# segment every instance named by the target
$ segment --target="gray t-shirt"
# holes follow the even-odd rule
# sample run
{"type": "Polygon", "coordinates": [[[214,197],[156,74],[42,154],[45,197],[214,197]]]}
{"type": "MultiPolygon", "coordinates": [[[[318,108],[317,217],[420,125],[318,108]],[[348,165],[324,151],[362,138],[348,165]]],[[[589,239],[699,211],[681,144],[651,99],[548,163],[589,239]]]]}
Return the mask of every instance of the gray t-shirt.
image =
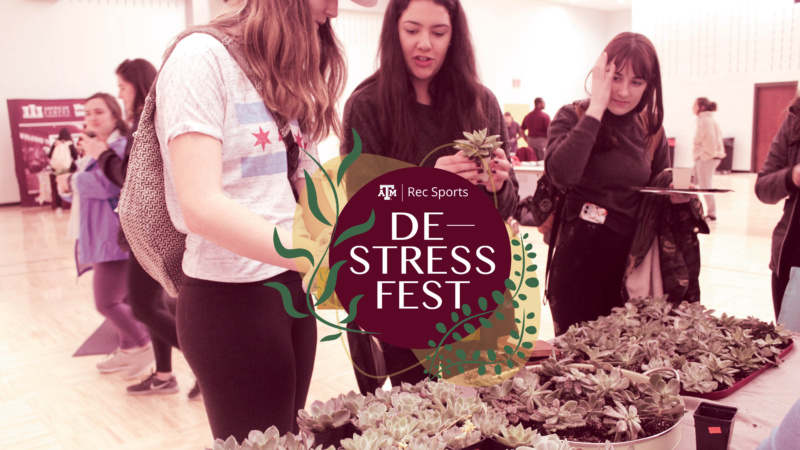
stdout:
{"type": "MultiPolygon", "coordinates": [[[[245,283],[263,280],[284,273],[286,269],[246,258],[221,247],[187,230],[175,192],[167,143],[182,134],[196,131],[222,141],[222,188],[225,195],[281,228],[288,230],[292,228],[296,204],[287,176],[286,147],[280,140],[276,122],[265,106],[260,96],[236,62],[218,40],[206,34],[196,33],[185,38],[178,44],[161,71],[157,83],[156,127],[165,167],[165,187],[168,210],[177,229],[187,234],[186,247],[182,264],[184,272],[190,277],[212,281],[245,283]]],[[[305,150],[317,159],[316,145],[305,140],[295,121],[291,123],[293,135],[305,150]]],[[[303,176],[303,168],[312,173],[317,166],[302,150],[295,178],[303,176]]]]}

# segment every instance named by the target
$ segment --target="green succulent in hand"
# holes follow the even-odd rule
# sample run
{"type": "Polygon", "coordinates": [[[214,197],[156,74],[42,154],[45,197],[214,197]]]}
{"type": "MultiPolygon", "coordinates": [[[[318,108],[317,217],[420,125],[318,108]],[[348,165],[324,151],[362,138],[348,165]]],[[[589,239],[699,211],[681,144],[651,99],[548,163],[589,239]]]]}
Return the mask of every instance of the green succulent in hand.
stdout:
{"type": "Polygon", "coordinates": [[[501,147],[503,143],[500,139],[500,135],[495,135],[487,136],[488,128],[478,131],[473,131],[473,133],[463,132],[466,140],[455,140],[454,148],[463,151],[467,157],[469,157],[478,163],[482,158],[486,158],[491,156],[494,150],[501,147]]]}

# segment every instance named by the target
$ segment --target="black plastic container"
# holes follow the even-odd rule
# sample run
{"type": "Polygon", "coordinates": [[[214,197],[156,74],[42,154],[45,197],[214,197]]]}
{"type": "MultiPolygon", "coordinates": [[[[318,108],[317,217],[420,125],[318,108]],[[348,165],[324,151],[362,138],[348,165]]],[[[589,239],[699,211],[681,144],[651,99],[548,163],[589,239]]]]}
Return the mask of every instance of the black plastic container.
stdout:
{"type": "Polygon", "coordinates": [[[703,402],[698,407],[694,414],[696,441],[696,446],[697,450],[729,450],[734,422],[734,418],[738,408],[703,402]]]}

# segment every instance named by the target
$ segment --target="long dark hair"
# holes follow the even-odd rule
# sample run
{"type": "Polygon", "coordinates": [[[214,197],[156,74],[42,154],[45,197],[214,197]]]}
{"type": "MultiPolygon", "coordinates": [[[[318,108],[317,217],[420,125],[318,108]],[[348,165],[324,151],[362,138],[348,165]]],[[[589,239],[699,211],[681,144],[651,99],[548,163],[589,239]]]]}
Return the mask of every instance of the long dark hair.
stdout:
{"type": "MultiPolygon", "coordinates": [[[[460,138],[463,132],[487,127],[483,104],[483,89],[477,72],[475,54],[465,13],[459,0],[432,0],[436,4],[442,6],[448,11],[452,30],[450,45],[441,68],[430,82],[431,105],[442,120],[443,135],[450,140],[460,138]]],[[[416,156],[433,149],[416,148],[413,110],[415,103],[415,93],[400,43],[398,21],[409,5],[410,0],[390,0],[384,18],[379,43],[378,57],[380,62],[379,69],[358,87],[377,82],[381,109],[379,125],[384,138],[392,147],[388,156],[407,161],[416,161],[416,156]]]]}
{"type": "Polygon", "coordinates": [[[116,128],[122,135],[126,135],[129,130],[128,126],[123,117],[122,111],[115,97],[107,93],[96,93],[86,99],[86,102],[98,98],[104,100],[116,122],[116,128]]]}
{"type": "MultiPolygon", "coordinates": [[[[629,32],[623,32],[614,37],[604,49],[608,56],[608,63],[613,62],[618,70],[623,68],[629,64],[635,76],[646,81],[647,85],[639,103],[633,110],[637,113],[641,113],[644,120],[645,134],[647,140],[656,135],[663,125],[664,112],[662,94],[662,84],[659,61],[655,47],[647,37],[641,34],[629,32]]],[[[610,114],[604,114],[603,124],[607,126],[610,121],[605,119],[610,114]]]]}
{"type": "Polygon", "coordinates": [[[157,74],[156,68],[149,62],[143,59],[126,59],[116,68],[116,74],[134,87],[135,95],[132,110],[127,112],[131,117],[140,115],[144,107],[145,100],[150,90],[152,84],[157,74]]]}

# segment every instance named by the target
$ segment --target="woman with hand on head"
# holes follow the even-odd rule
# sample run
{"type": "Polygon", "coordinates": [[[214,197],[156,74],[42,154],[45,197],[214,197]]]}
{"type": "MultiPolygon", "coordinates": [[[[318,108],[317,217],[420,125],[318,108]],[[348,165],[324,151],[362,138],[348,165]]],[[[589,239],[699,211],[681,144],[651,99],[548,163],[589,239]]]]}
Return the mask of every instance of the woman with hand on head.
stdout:
{"type": "Polygon", "coordinates": [[[297,432],[296,413],[304,407],[310,384],[316,348],[316,324],[313,317],[293,318],[285,311],[280,292],[264,283],[273,282],[287,286],[295,311],[309,314],[298,270],[307,271],[303,261],[281,257],[272,242],[276,232],[285,247],[315,249],[314,242],[291,236],[296,204],[294,192],[304,189],[303,171],[317,169],[307,153],[316,156],[316,142],[341,129],[335,105],[344,83],[345,61],[329,20],[338,13],[338,0],[243,0],[230,12],[217,17],[208,26],[221,40],[206,33],[192,33],[173,45],[156,82],[156,129],[164,161],[166,201],[175,228],[187,234],[177,312],[178,336],[181,348],[200,385],[213,436],[224,440],[231,436],[241,442],[251,431],[276,426],[280,433],[297,432]],[[248,68],[246,73],[228,49],[241,52],[248,68]]]}
{"type": "MultiPolygon", "coordinates": [[[[726,156],[724,149],[722,132],[713,114],[717,109],[717,104],[704,97],[698,97],[693,106],[693,111],[697,118],[697,126],[693,146],[693,155],[695,162],[693,168],[693,174],[696,184],[703,189],[713,189],[713,176],[722,159],[726,156]]],[[[716,208],[714,194],[706,194],[707,220],[716,221],[716,208]]]]}
{"type": "MultiPolygon", "coordinates": [[[[124,300],[127,294],[126,269],[129,253],[118,245],[117,237],[120,230],[119,218],[115,212],[121,189],[105,176],[96,160],[92,158],[83,170],[58,176],[59,190],[79,197],[79,219],[78,262],[82,265],[92,264],[94,270],[93,289],[97,310],[115,326],[120,336],[120,347],[96,366],[103,373],[123,371],[126,378],[134,378],[150,367],[153,361],[152,347],[147,329],[134,316],[130,306],[124,300]]],[[[108,93],[98,93],[88,98],[85,105],[85,119],[86,127],[81,135],[81,141],[84,149],[95,143],[99,143],[121,157],[124,153],[128,128],[116,99],[108,93]]]]}
{"type": "MultiPolygon", "coordinates": [[[[174,303],[174,299],[170,299],[158,282],[148,275],[141,266],[132,252],[128,261],[127,276],[129,291],[128,299],[135,316],[147,326],[151,336],[156,362],[155,372],[140,382],[127,388],[127,392],[132,395],[169,394],[178,392],[179,388],[176,378],[172,374],[171,358],[172,354],[172,347],[179,348],[175,317],[166,302],[174,303]]],[[[98,160],[99,166],[108,179],[121,188],[125,180],[130,153],[142,110],[148,93],[157,73],[156,68],[144,59],[124,60],[117,68],[116,72],[119,89],[118,98],[122,99],[126,112],[126,117],[133,123],[128,135],[124,154],[120,156],[101,141],[95,138],[88,138],[83,141],[86,153],[98,160]]],[[[131,251],[121,229],[119,236],[120,245],[125,249],[131,251]]],[[[196,398],[200,393],[199,388],[196,384],[189,394],[189,398],[196,398]]]]}
{"type": "Polygon", "coordinates": [[[567,192],[557,242],[550,242],[555,248],[549,274],[547,293],[557,335],[564,333],[569,326],[610,313],[612,308],[623,305],[623,277],[637,222],[637,213],[643,195],[629,188],[645,186],[668,165],[668,146],[661,130],[663,119],[662,89],[659,63],[654,46],[644,35],[632,33],[621,33],[609,43],[591,71],[591,97],[588,104],[563,106],[550,123],[545,170],[555,185],[567,192]]]}
{"type": "MultiPolygon", "coordinates": [[[[384,156],[415,165],[439,168],[462,176],[491,196],[496,195],[500,214],[504,218],[510,217],[516,209],[518,184],[510,163],[507,127],[495,95],[479,82],[474,50],[465,13],[459,0],[390,0],[384,18],[379,44],[379,69],[358,86],[346,103],[343,120],[344,138],[340,151],[345,154],[352,150],[354,141],[352,130],[357,132],[362,142],[362,152],[384,156]],[[504,145],[494,151],[488,180],[480,181],[485,170],[461,152],[449,147],[430,155],[431,150],[457,139],[463,139],[463,133],[488,128],[488,135],[500,135],[504,145]]],[[[394,373],[419,362],[411,351],[382,343],[388,373],[394,373]]],[[[392,378],[394,386],[404,382],[414,383],[426,377],[420,364],[392,378]]],[[[361,378],[357,372],[362,391],[372,391],[375,383],[361,378]]],[[[368,341],[364,335],[349,333],[349,340],[368,341]]]]}

